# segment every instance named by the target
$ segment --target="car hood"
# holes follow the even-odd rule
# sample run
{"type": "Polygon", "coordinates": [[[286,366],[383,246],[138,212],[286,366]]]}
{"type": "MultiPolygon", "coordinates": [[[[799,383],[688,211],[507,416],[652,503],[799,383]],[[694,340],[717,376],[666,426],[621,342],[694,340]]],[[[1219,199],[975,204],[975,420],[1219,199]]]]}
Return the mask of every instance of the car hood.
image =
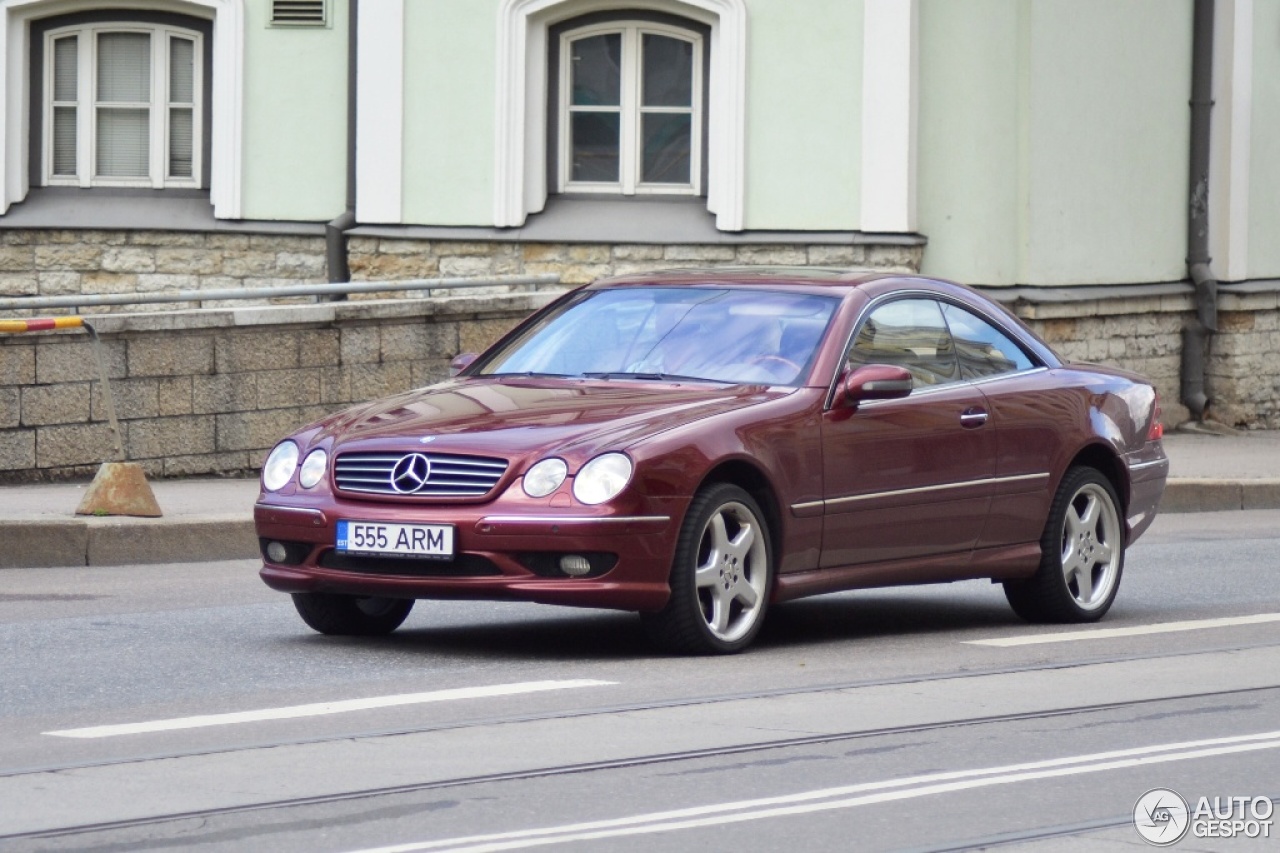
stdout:
{"type": "Polygon", "coordinates": [[[434,451],[480,453],[514,458],[533,452],[592,455],[607,449],[623,449],[647,437],[715,414],[790,394],[795,389],[750,385],[529,378],[479,378],[451,381],[353,407],[322,422],[312,444],[331,437],[335,450],[401,448],[426,444],[434,451]]]}

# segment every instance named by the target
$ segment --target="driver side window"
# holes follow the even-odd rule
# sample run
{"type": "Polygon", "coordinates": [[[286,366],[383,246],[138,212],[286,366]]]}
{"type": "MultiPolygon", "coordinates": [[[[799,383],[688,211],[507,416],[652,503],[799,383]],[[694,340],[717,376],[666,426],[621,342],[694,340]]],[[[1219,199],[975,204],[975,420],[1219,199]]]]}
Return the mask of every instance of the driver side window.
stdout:
{"type": "Polygon", "coordinates": [[[931,299],[903,299],[889,302],[874,309],[864,321],[855,337],[848,355],[848,363],[854,367],[870,364],[886,364],[904,367],[911,372],[916,388],[941,385],[960,380],[960,372],[953,341],[938,303],[931,299]]]}

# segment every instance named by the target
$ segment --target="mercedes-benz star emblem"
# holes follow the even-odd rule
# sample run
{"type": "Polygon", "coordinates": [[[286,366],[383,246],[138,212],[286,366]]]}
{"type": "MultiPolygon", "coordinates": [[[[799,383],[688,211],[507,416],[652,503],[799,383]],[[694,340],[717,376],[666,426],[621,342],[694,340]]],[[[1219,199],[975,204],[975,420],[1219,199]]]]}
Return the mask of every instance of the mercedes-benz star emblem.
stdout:
{"type": "Polygon", "coordinates": [[[404,494],[412,494],[418,492],[426,483],[430,476],[431,464],[427,456],[420,453],[411,453],[401,458],[392,469],[390,476],[390,484],[397,493],[404,494]]]}

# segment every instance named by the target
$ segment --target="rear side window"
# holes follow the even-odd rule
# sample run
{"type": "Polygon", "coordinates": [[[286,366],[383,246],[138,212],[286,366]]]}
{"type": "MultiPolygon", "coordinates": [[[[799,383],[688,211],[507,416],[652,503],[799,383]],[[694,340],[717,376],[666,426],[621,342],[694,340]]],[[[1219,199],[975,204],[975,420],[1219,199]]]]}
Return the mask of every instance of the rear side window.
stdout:
{"type": "Polygon", "coordinates": [[[864,322],[853,341],[848,360],[851,365],[882,364],[901,366],[910,371],[917,387],[934,386],[958,381],[961,375],[952,338],[937,302],[931,299],[901,299],[876,307],[864,322]]]}
{"type": "Polygon", "coordinates": [[[1035,365],[1025,351],[1006,334],[984,319],[969,311],[951,304],[943,304],[942,309],[954,343],[962,377],[967,380],[993,376],[1030,369],[1035,365]]]}

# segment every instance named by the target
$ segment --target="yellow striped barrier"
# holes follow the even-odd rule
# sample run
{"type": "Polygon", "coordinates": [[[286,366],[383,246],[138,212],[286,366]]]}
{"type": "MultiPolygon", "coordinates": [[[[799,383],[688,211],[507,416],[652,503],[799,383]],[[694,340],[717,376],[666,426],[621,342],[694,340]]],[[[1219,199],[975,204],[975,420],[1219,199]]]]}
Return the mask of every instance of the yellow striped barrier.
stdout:
{"type": "Polygon", "coordinates": [[[25,320],[12,320],[0,319],[0,333],[7,333],[11,334],[85,327],[84,318],[77,316],[65,316],[52,318],[40,318],[25,320]]]}

